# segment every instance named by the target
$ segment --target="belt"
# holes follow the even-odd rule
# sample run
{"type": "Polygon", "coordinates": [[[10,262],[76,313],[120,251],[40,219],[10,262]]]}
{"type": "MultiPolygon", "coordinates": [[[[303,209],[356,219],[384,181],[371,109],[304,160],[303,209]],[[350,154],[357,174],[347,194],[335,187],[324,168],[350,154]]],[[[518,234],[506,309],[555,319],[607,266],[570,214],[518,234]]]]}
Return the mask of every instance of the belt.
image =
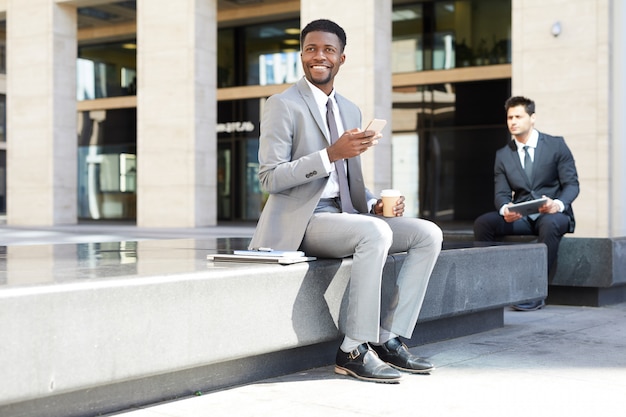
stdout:
{"type": "Polygon", "coordinates": [[[320,198],[319,202],[318,202],[316,211],[327,211],[329,210],[324,210],[324,208],[331,208],[333,209],[329,212],[337,212],[337,208],[341,212],[341,201],[339,197],[336,197],[332,198],[320,198]]]}

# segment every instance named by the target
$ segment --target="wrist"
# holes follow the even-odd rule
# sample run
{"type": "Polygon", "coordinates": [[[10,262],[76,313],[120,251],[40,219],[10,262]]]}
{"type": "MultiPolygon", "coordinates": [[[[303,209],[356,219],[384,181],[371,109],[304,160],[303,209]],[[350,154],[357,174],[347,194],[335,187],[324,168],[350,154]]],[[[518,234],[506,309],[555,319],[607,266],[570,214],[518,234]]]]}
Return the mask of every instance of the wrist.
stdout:
{"type": "Polygon", "coordinates": [[[333,151],[332,151],[331,147],[327,147],[326,149],[328,157],[330,162],[333,163],[339,159],[335,156],[333,151]]]}

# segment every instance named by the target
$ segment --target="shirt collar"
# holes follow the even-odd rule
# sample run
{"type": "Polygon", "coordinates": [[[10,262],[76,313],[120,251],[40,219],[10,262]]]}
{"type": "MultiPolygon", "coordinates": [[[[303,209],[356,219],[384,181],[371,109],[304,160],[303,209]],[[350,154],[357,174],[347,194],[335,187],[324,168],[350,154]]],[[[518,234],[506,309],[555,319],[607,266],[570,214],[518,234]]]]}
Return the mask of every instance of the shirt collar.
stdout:
{"type": "Polygon", "coordinates": [[[537,147],[539,134],[537,130],[533,129],[526,143],[525,144],[520,142],[515,139],[516,146],[519,151],[523,150],[524,146],[528,146],[533,149],[537,147]]]}
{"type": "Polygon", "coordinates": [[[312,84],[309,80],[305,78],[305,80],[309,86],[312,91],[313,97],[317,105],[321,108],[325,108],[327,104],[329,98],[332,98],[335,102],[335,90],[333,89],[330,95],[327,96],[325,93],[316,86],[312,84]]]}

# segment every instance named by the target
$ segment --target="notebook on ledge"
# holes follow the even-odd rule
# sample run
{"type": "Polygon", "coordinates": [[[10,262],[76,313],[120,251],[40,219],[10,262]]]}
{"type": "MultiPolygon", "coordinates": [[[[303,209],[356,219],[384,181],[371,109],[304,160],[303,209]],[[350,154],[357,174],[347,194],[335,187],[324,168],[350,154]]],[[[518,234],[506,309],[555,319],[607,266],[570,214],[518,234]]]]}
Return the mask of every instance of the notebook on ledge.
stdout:
{"type": "Polygon", "coordinates": [[[236,250],[231,254],[219,254],[207,255],[207,259],[216,262],[240,262],[263,263],[291,264],[311,261],[317,259],[314,257],[305,256],[304,252],[300,251],[284,251],[262,250],[236,250]]]}

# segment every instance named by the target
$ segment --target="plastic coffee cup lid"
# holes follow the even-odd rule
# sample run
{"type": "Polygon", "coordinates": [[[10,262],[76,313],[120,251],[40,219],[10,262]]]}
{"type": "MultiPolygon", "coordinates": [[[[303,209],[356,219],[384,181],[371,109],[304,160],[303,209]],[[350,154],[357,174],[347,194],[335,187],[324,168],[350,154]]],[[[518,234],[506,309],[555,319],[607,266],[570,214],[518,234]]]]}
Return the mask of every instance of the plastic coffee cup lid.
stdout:
{"type": "Polygon", "coordinates": [[[400,190],[394,189],[385,189],[381,191],[381,197],[386,197],[391,196],[391,197],[395,196],[399,196],[401,195],[400,190]]]}

